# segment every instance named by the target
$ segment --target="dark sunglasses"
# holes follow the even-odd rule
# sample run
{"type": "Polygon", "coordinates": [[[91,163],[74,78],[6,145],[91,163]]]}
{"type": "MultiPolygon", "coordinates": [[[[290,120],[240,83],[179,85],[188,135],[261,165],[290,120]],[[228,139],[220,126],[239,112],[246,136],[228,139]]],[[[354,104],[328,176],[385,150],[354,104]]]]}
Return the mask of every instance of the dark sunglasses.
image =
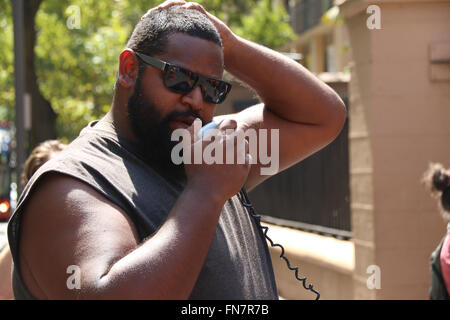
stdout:
{"type": "Polygon", "coordinates": [[[150,56],[145,55],[139,52],[135,52],[138,57],[146,64],[157,68],[163,71],[163,82],[168,89],[177,93],[187,94],[193,90],[198,85],[200,85],[204,101],[208,103],[219,104],[223,102],[231,89],[232,85],[224,81],[202,75],[181,67],[173,65],[150,56]]]}

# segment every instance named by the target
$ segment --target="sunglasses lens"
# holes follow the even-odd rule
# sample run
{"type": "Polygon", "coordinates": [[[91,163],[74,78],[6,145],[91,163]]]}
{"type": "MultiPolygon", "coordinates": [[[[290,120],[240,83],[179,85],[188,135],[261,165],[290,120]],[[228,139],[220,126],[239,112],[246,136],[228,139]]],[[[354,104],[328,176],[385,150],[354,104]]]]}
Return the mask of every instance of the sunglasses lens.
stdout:
{"type": "Polygon", "coordinates": [[[218,104],[222,103],[225,99],[230,89],[230,85],[222,81],[213,79],[206,79],[202,85],[202,89],[205,101],[209,102],[210,103],[218,104]]]}
{"type": "Polygon", "coordinates": [[[191,71],[175,66],[171,66],[166,70],[164,80],[165,80],[165,84],[169,89],[179,93],[186,94],[190,92],[193,88],[196,83],[197,79],[197,75],[191,71]]]}

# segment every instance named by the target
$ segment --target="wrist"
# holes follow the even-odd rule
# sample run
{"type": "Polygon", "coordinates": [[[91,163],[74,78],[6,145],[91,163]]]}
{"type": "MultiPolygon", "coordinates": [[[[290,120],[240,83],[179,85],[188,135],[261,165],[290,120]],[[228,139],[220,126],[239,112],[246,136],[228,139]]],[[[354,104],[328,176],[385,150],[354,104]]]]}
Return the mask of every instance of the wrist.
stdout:
{"type": "Polygon", "coordinates": [[[186,186],[184,191],[191,197],[193,197],[203,202],[209,202],[213,206],[221,209],[226,201],[228,200],[226,196],[222,195],[222,193],[217,189],[203,181],[191,180],[186,186]]]}
{"type": "Polygon", "coordinates": [[[224,57],[225,67],[227,67],[227,62],[229,62],[230,61],[237,46],[239,41],[239,37],[230,31],[230,32],[225,35],[226,36],[221,36],[222,40],[223,50],[224,57]]]}

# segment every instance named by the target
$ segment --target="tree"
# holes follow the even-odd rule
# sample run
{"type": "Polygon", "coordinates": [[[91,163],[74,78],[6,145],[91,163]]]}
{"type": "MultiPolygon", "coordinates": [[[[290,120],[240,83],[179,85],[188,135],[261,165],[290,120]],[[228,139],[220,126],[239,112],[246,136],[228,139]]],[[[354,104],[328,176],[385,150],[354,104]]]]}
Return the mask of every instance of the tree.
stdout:
{"type": "Polygon", "coordinates": [[[10,122],[14,122],[13,104],[14,106],[14,80],[13,73],[14,75],[13,58],[13,38],[12,15],[11,8],[7,0],[0,0],[0,120],[5,120],[10,122]]]}
{"type": "Polygon", "coordinates": [[[275,5],[271,0],[260,0],[250,12],[250,13],[242,17],[241,25],[235,26],[234,31],[241,36],[273,49],[278,49],[289,41],[294,39],[295,35],[291,27],[288,22],[288,16],[284,7],[280,4],[275,5]]]}
{"type": "Polygon", "coordinates": [[[24,28],[24,43],[25,50],[24,54],[25,60],[25,91],[31,96],[32,116],[30,138],[30,150],[43,141],[48,139],[52,139],[56,137],[56,115],[49,102],[42,94],[38,84],[35,63],[35,56],[34,51],[36,42],[35,17],[43,0],[29,0],[24,2],[24,19],[25,23],[24,28]]]}
{"type": "Polygon", "coordinates": [[[124,47],[128,36],[132,29],[130,17],[136,17],[136,22],[141,12],[139,4],[146,2],[153,6],[152,1],[133,1],[133,7],[130,3],[123,1],[97,1],[91,0],[57,1],[45,0],[42,7],[37,16],[37,24],[39,28],[39,36],[36,51],[36,59],[41,67],[39,71],[39,78],[42,90],[45,96],[49,97],[54,109],[58,114],[57,128],[59,135],[65,137],[69,140],[73,139],[87,123],[104,115],[109,108],[111,103],[119,53],[124,47]],[[80,26],[71,26],[67,24],[75,13],[68,8],[78,8],[80,26]]]}
{"type": "MultiPolygon", "coordinates": [[[[42,0],[30,0],[24,2],[23,12],[24,16],[24,57],[25,81],[24,86],[25,92],[29,95],[32,107],[32,128],[30,134],[30,143],[31,147],[35,146],[39,142],[56,136],[55,126],[56,116],[48,100],[42,94],[37,83],[37,79],[34,55],[34,50],[36,39],[36,33],[34,19],[42,0]]],[[[6,0],[0,0],[0,20],[3,27],[0,43],[2,52],[0,63],[3,71],[0,75],[0,81],[2,96],[0,99],[0,114],[8,120],[12,121],[11,105],[14,105],[14,84],[13,55],[13,31],[11,15],[11,7],[6,0]]]]}

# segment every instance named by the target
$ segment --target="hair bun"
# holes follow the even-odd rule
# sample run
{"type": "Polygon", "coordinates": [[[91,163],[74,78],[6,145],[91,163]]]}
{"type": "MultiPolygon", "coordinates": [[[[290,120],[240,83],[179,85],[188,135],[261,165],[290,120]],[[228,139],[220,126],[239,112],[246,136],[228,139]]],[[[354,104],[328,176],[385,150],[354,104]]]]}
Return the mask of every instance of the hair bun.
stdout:
{"type": "Polygon", "coordinates": [[[443,210],[449,215],[450,211],[450,187],[447,187],[443,192],[441,198],[441,205],[443,210]]]}
{"type": "Polygon", "coordinates": [[[444,191],[449,185],[450,180],[448,175],[440,170],[436,170],[433,175],[432,182],[435,189],[440,191],[444,191]]]}

